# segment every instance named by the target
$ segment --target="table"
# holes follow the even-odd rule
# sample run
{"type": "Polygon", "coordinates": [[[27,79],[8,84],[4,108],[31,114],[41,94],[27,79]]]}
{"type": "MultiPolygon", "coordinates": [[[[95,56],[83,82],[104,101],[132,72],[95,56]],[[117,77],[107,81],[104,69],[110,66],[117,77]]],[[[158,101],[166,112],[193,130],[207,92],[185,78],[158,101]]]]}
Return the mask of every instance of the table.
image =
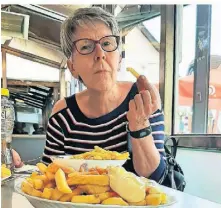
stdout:
{"type": "MultiPolygon", "coordinates": [[[[168,207],[171,208],[221,208],[221,204],[216,203],[194,196],[188,194],[165,187],[163,187],[164,190],[171,195],[175,196],[178,202],[168,207]]],[[[15,193],[14,188],[14,183],[15,179],[14,179],[2,185],[1,190],[1,207],[4,208],[33,208],[33,207],[25,197],[19,194],[15,193]]]]}

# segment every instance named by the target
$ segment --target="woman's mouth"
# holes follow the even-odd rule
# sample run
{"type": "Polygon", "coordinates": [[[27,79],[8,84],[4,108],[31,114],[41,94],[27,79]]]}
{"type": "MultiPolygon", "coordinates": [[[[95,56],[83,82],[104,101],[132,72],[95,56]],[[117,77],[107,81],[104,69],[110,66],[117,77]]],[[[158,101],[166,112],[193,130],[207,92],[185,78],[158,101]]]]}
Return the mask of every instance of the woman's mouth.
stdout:
{"type": "Polygon", "coordinates": [[[110,72],[106,70],[100,70],[94,73],[97,74],[110,72]]]}

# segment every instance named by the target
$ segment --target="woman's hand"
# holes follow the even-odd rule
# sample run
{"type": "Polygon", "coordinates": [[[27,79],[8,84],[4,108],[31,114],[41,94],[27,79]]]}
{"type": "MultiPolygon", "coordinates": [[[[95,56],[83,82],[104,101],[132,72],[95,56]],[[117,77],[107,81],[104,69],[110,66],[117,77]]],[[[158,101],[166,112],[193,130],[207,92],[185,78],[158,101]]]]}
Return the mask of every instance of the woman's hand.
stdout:
{"type": "Polygon", "coordinates": [[[150,115],[151,115],[156,111],[161,108],[161,104],[159,92],[157,90],[146,78],[145,76],[140,76],[137,81],[137,85],[139,93],[129,102],[129,110],[127,114],[127,118],[129,122],[129,127],[130,131],[136,131],[145,128],[150,125],[149,120],[150,115]]]}
{"type": "Polygon", "coordinates": [[[16,168],[19,168],[23,166],[24,164],[21,159],[21,158],[17,152],[13,149],[12,150],[12,155],[14,164],[16,168]]]}

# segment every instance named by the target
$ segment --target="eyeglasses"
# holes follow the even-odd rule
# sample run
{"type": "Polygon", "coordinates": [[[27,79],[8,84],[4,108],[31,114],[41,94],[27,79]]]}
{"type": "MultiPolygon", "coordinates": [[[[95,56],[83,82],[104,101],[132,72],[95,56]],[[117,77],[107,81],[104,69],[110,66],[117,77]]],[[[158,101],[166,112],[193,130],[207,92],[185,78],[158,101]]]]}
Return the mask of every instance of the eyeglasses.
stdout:
{"type": "Polygon", "coordinates": [[[96,44],[100,44],[102,49],[107,52],[111,52],[115,51],[118,47],[120,38],[119,36],[111,35],[103,37],[99,40],[85,39],[80,39],[73,42],[73,47],[74,45],[76,49],[80,54],[85,55],[87,55],[93,52],[95,48],[96,44]]]}

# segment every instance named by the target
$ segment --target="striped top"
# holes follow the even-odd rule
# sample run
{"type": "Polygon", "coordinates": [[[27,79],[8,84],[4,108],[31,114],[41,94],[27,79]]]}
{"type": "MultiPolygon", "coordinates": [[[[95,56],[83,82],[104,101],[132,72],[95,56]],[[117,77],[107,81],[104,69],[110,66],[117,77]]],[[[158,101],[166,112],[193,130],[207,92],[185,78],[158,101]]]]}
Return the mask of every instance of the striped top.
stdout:
{"type": "MultiPolygon", "coordinates": [[[[126,126],[127,120],[126,116],[129,106],[129,102],[138,92],[136,84],[134,84],[124,101],[115,109],[111,112],[98,118],[94,118],[92,119],[85,116],[81,111],[76,101],[75,95],[66,98],[67,107],[59,111],[50,117],[49,120],[46,135],[46,143],[42,159],[43,162],[47,164],[51,162],[49,155],[72,155],[82,153],[94,149],[94,146],[98,146],[107,150],[122,152],[130,150],[130,139],[126,130],[126,126]]],[[[149,117],[150,122],[152,129],[152,134],[156,146],[161,155],[161,163],[151,176],[152,179],[159,180],[165,168],[165,164],[163,160],[164,152],[164,114],[159,110],[149,117]]],[[[133,165],[132,160],[128,160],[124,167],[129,171],[135,172],[133,165]]]]}

